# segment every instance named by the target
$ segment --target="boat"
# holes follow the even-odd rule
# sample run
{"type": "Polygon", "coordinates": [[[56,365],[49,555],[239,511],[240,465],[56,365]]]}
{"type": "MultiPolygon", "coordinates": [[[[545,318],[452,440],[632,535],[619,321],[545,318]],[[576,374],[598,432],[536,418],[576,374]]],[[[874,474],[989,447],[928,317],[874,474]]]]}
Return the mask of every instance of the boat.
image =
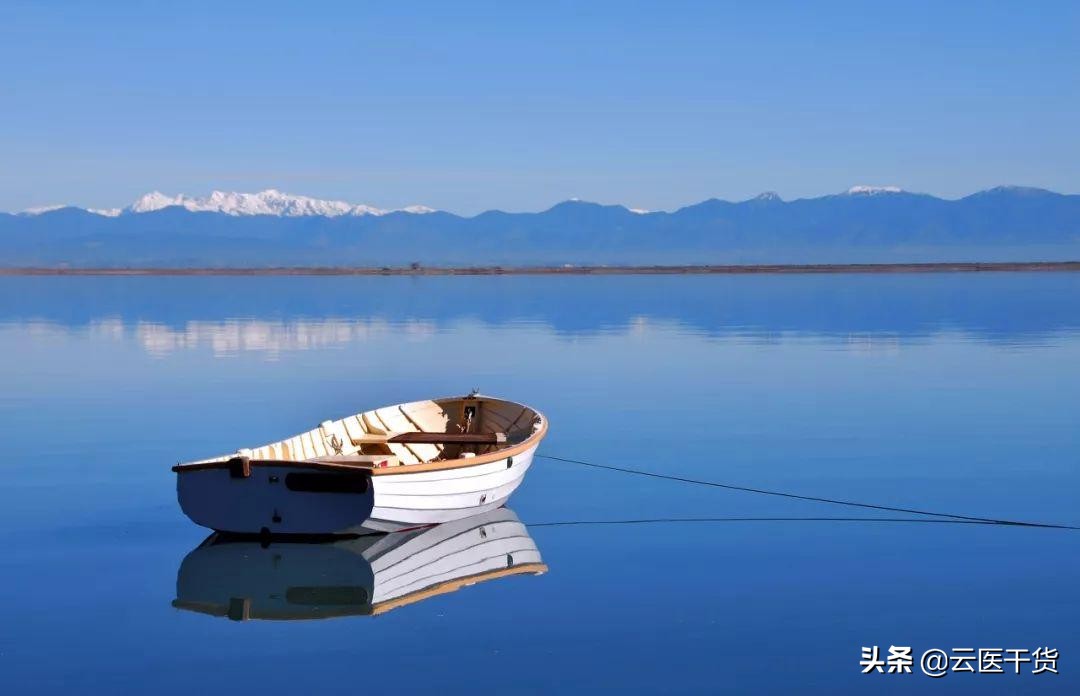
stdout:
{"type": "Polygon", "coordinates": [[[175,608],[235,620],[308,620],[363,615],[375,615],[487,581],[517,575],[540,575],[548,569],[527,529],[510,509],[501,508],[473,517],[411,531],[357,537],[325,543],[273,542],[268,544],[214,533],[183,559],[177,574],[175,608]]]}
{"type": "Polygon", "coordinates": [[[500,508],[520,485],[533,460],[533,456],[548,427],[544,415],[529,406],[476,393],[465,396],[413,402],[380,408],[320,424],[315,428],[283,440],[221,456],[176,465],[178,501],[183,512],[197,524],[219,532],[267,535],[352,535],[395,531],[410,527],[446,522],[500,508]]]}

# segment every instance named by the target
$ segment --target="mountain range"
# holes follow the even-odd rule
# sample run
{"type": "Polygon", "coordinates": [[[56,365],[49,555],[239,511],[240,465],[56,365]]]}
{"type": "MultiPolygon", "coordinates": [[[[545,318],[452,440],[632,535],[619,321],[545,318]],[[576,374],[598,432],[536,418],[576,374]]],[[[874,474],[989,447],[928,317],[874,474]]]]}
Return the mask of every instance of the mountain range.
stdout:
{"type": "Polygon", "coordinates": [[[649,211],[571,200],[537,213],[485,212],[470,218],[417,205],[395,210],[287,194],[272,189],[256,193],[214,192],[206,197],[170,196],[154,191],[122,209],[86,209],[62,205],[0,215],[0,267],[212,267],[470,265],[786,263],[873,263],[943,261],[1047,261],[1080,259],[1080,196],[1022,187],[998,187],[953,200],[887,187],[856,186],[841,194],[787,201],[770,192],[739,203],[713,199],[672,211],[649,211]]]}

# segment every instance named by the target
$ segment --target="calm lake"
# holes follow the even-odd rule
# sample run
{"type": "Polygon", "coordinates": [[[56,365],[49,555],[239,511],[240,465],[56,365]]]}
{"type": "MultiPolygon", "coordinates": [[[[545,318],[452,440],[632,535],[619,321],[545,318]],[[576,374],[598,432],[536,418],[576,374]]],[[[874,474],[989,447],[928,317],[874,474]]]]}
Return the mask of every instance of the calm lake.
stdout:
{"type": "Polygon", "coordinates": [[[480,390],[536,406],[552,423],[539,453],[777,491],[1001,519],[1080,524],[1080,273],[996,274],[551,277],[0,278],[0,473],[0,693],[204,694],[569,692],[816,693],[936,691],[946,693],[1080,693],[1080,531],[952,522],[664,481],[538,458],[510,505],[548,567],[547,573],[498,578],[421,599],[379,614],[316,619],[339,588],[335,555],[255,546],[183,566],[228,599],[262,591],[295,606],[297,620],[235,620],[175,606],[182,563],[208,535],[177,508],[172,464],[280,439],[332,418],[383,405],[480,390]],[[930,648],[1058,648],[1060,675],[1023,673],[923,675],[917,657],[930,648]],[[914,674],[861,674],[861,648],[912,646],[914,674]],[[289,563],[304,579],[295,587],[274,575],[277,563],[289,563]]]}

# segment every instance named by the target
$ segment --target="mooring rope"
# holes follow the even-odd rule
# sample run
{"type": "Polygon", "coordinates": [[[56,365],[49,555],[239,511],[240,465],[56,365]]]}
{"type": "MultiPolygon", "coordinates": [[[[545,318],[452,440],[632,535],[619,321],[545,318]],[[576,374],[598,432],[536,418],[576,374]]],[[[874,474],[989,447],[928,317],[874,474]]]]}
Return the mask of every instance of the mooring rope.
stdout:
{"type": "Polygon", "coordinates": [[[850,523],[892,523],[929,524],[984,525],[992,525],[996,523],[967,520],[924,518],[845,517],[815,517],[775,516],[773,517],[674,517],[602,520],[563,520],[527,523],[527,527],[597,526],[614,525],[676,524],[681,523],[691,524],[755,522],[827,522],[850,523]]]}
{"type": "Polygon", "coordinates": [[[536,454],[535,457],[611,471],[717,488],[815,502],[852,507],[941,518],[972,523],[1074,530],[1080,530],[1080,526],[1060,524],[1001,519],[900,507],[806,495],[758,488],[665,474],[639,469],[602,464],[581,460],[550,455],[536,454]]]}

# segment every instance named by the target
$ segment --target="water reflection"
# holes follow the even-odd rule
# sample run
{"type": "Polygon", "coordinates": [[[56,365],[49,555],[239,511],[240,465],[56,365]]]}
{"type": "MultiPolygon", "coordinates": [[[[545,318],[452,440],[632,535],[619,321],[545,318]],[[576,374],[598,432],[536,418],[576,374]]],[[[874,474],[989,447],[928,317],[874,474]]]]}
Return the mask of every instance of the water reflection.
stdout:
{"type": "Polygon", "coordinates": [[[222,351],[309,349],[342,344],[394,332],[422,338],[457,322],[476,322],[489,326],[531,324],[569,336],[614,332],[631,336],[674,323],[696,333],[712,336],[749,335],[758,338],[811,334],[873,343],[950,332],[992,341],[1031,341],[1080,328],[1080,312],[1074,298],[1080,290],[1080,273],[937,274],[544,277],[538,276],[395,278],[308,277],[132,277],[0,278],[0,324],[44,322],[78,330],[92,328],[119,338],[134,331],[148,351],[167,352],[204,345],[222,351]]]}
{"type": "Polygon", "coordinates": [[[522,574],[543,574],[547,569],[529,532],[510,509],[502,508],[466,519],[410,531],[322,543],[286,543],[230,540],[214,534],[185,557],[178,572],[175,608],[238,620],[305,620],[360,615],[376,615],[481,582],[522,574]]]}
{"type": "MultiPolygon", "coordinates": [[[[208,347],[218,356],[241,352],[259,352],[274,354],[286,351],[309,350],[338,346],[399,333],[412,340],[424,340],[435,334],[436,328],[433,322],[409,321],[393,324],[380,319],[361,320],[329,319],[325,320],[265,321],[252,319],[235,320],[221,321],[193,321],[176,328],[153,322],[139,322],[132,329],[135,339],[149,354],[163,356],[178,351],[208,347]]],[[[111,335],[122,338],[125,332],[122,326],[119,331],[114,330],[111,335]]]]}

